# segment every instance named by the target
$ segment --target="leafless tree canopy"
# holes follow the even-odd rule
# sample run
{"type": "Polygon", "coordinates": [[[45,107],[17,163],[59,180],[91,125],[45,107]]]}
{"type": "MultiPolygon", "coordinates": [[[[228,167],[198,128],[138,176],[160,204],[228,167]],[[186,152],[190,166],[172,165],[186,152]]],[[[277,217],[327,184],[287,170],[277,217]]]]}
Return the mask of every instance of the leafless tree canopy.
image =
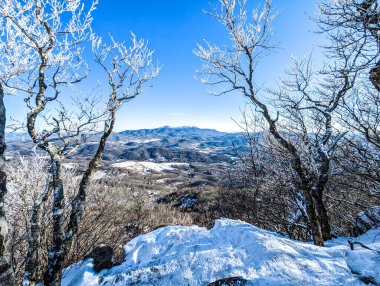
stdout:
{"type": "MultiPolygon", "coordinates": [[[[206,42],[204,46],[199,45],[195,53],[203,62],[203,66],[199,73],[203,76],[202,80],[205,84],[220,87],[214,94],[218,95],[238,91],[251,101],[262,128],[270,134],[271,152],[275,151],[279,157],[286,158],[291,167],[289,172],[267,158],[272,174],[283,172],[290,173],[282,178],[290,191],[286,196],[293,198],[293,211],[288,220],[298,222],[303,219],[305,227],[310,228],[315,243],[319,245],[331,237],[331,225],[325,198],[333,175],[337,169],[335,163],[340,154],[340,148],[349,140],[353,141],[350,131],[360,130],[366,139],[375,140],[378,133],[376,117],[372,115],[377,112],[373,105],[379,93],[377,89],[375,72],[379,55],[378,36],[378,1],[365,1],[359,5],[356,1],[327,1],[320,5],[321,16],[318,20],[322,33],[327,33],[330,38],[330,46],[326,47],[328,64],[318,69],[312,62],[312,58],[294,59],[293,67],[286,71],[277,88],[270,88],[263,92],[258,89],[255,80],[255,70],[261,57],[273,48],[270,42],[270,24],[273,18],[270,1],[263,1],[263,8],[248,11],[246,1],[220,0],[218,8],[214,8],[209,14],[222,24],[229,37],[229,46],[217,46],[206,42]],[[369,73],[373,88],[364,88],[362,76],[365,72],[369,73]],[[361,94],[365,89],[369,95],[365,101],[355,94],[361,94]],[[349,124],[342,125],[342,117],[344,122],[349,124]]],[[[254,150],[265,150],[256,146],[254,150]]]]}
{"type": "MultiPolygon", "coordinates": [[[[158,75],[159,69],[152,61],[153,53],[143,40],[137,40],[133,33],[131,46],[116,42],[112,37],[110,45],[105,44],[91,32],[92,14],[98,2],[94,0],[88,7],[79,0],[69,1],[59,0],[15,1],[11,0],[0,3],[0,12],[3,22],[2,28],[3,40],[0,45],[3,52],[1,64],[3,73],[2,84],[7,92],[19,93],[25,95],[25,102],[29,111],[26,117],[26,130],[37,147],[46,152],[50,159],[49,164],[50,171],[45,186],[34,203],[31,217],[29,247],[25,265],[24,285],[33,285],[38,282],[37,271],[39,266],[38,251],[41,241],[41,210],[52,195],[52,207],[52,233],[48,259],[44,279],[45,285],[60,285],[64,260],[71,246],[83,214],[86,197],[92,175],[98,167],[108,138],[112,132],[116,118],[116,112],[121,106],[141,93],[149,81],[158,75]],[[78,192],[71,203],[72,207],[69,223],[65,223],[65,186],[62,180],[62,161],[69,155],[88,137],[100,131],[99,146],[88,166],[79,185],[78,192]],[[76,87],[78,83],[86,79],[89,73],[88,64],[84,59],[85,47],[90,41],[94,44],[92,50],[96,62],[104,69],[109,88],[105,107],[101,106],[103,99],[92,95],[85,98],[76,87]],[[65,95],[69,95],[75,102],[74,108],[67,108],[65,95]]],[[[24,128],[15,124],[14,128],[24,128]]]]}
{"type": "Polygon", "coordinates": [[[324,65],[320,67],[313,63],[312,56],[292,59],[292,64],[274,86],[259,89],[256,75],[263,57],[268,56],[277,45],[271,40],[274,15],[271,0],[254,1],[258,8],[251,9],[248,0],[218,0],[206,13],[223,27],[227,38],[226,45],[216,45],[206,40],[193,51],[203,64],[197,74],[213,95],[239,94],[250,102],[249,111],[244,112],[241,124],[245,145],[233,145],[239,162],[229,167],[210,200],[201,204],[196,214],[150,202],[144,190],[130,186],[129,177],[123,181],[116,172],[107,178],[95,179],[94,175],[100,166],[106,145],[114,129],[118,114],[126,104],[140,95],[160,73],[160,67],[147,42],[131,33],[123,43],[110,36],[107,40],[93,33],[91,26],[98,1],[64,0],[1,0],[0,5],[0,281],[23,281],[23,285],[60,285],[63,268],[88,256],[96,244],[109,243],[116,251],[126,240],[164,224],[178,223],[210,225],[215,217],[224,216],[241,219],[300,240],[313,240],[315,244],[321,246],[335,235],[355,234],[363,230],[355,227],[356,214],[380,203],[380,8],[377,0],[322,0],[318,7],[318,14],[313,19],[319,26],[318,34],[329,39],[322,48],[325,52],[324,65]],[[23,96],[26,109],[25,122],[11,122],[10,129],[25,130],[36,147],[44,156],[30,159],[18,158],[19,167],[5,165],[5,145],[6,109],[3,98],[9,95],[23,96]],[[78,171],[65,168],[64,161],[91,136],[99,139],[94,152],[78,171]],[[104,84],[90,92],[81,90],[81,84],[89,79],[92,64],[100,68],[99,81],[104,84]],[[128,188],[134,190],[126,195],[122,192],[128,188]]]}

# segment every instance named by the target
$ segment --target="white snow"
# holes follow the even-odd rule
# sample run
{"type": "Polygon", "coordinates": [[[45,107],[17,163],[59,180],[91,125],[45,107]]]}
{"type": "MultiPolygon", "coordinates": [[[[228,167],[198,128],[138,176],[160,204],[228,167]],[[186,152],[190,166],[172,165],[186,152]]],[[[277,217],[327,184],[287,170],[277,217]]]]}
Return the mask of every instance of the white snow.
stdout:
{"type": "Polygon", "coordinates": [[[352,271],[363,277],[374,277],[376,281],[379,285],[380,283],[380,228],[370,230],[364,234],[356,238],[340,238],[330,242],[326,245],[333,246],[346,243],[349,239],[354,242],[359,242],[363,244],[372,250],[363,248],[362,246],[355,244],[353,251],[349,250],[345,253],[347,254],[346,258],[347,264],[352,271]]]}
{"type": "MultiPolygon", "coordinates": [[[[317,286],[330,285],[365,285],[351,270],[379,277],[379,260],[375,253],[371,253],[358,247],[352,252],[348,246],[347,240],[343,239],[331,242],[329,246],[324,248],[291,240],[276,234],[258,228],[243,222],[226,219],[222,219],[217,221],[214,227],[210,230],[196,226],[186,227],[180,226],[164,227],[147,234],[137,237],[125,245],[126,258],[122,264],[96,274],[93,270],[91,259],[86,261],[82,265],[77,264],[65,271],[63,286],[128,285],[160,285],[164,286],[199,285],[206,285],[217,280],[230,277],[241,277],[249,281],[246,285],[275,285],[282,286],[313,285],[317,286]]],[[[358,238],[363,243],[368,243],[369,247],[380,248],[374,240],[379,230],[358,238]]]]}
{"type": "Polygon", "coordinates": [[[158,172],[169,171],[174,169],[176,167],[187,166],[190,164],[186,163],[159,163],[148,161],[122,161],[124,162],[120,162],[112,164],[111,167],[117,168],[121,168],[131,170],[142,173],[153,172],[151,171],[158,172]]]}
{"type": "Polygon", "coordinates": [[[157,183],[161,184],[165,184],[167,182],[167,178],[164,178],[156,180],[157,183]]]}
{"type": "Polygon", "coordinates": [[[62,166],[67,169],[75,169],[79,166],[77,165],[79,164],[71,162],[69,163],[63,163],[62,166]]]}
{"type": "Polygon", "coordinates": [[[162,140],[158,138],[154,138],[150,139],[133,139],[128,142],[140,143],[144,143],[157,142],[162,140]]]}
{"type": "Polygon", "coordinates": [[[161,141],[161,139],[157,138],[151,138],[149,139],[131,139],[127,141],[117,140],[119,141],[112,141],[108,143],[111,144],[118,145],[122,144],[135,143],[142,144],[146,143],[155,142],[161,141]]]}
{"type": "Polygon", "coordinates": [[[97,170],[93,175],[93,179],[95,180],[99,180],[107,177],[107,173],[103,171],[97,170]]]}

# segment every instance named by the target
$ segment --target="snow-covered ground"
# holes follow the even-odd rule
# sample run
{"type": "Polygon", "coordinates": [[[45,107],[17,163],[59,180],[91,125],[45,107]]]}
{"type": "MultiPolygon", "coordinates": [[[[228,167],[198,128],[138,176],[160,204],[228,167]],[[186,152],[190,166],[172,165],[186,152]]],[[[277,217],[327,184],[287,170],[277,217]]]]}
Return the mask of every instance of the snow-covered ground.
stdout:
{"type": "Polygon", "coordinates": [[[120,162],[112,164],[111,167],[118,168],[128,169],[141,173],[152,172],[150,171],[159,172],[168,171],[172,170],[176,167],[184,166],[188,166],[190,164],[184,163],[159,163],[148,161],[122,161],[124,162],[120,162]]]}
{"type": "Polygon", "coordinates": [[[140,143],[144,143],[157,142],[162,140],[158,138],[152,138],[150,139],[131,139],[131,140],[126,143],[128,143],[132,142],[142,144],[140,143]]]}
{"type": "MultiPolygon", "coordinates": [[[[188,227],[178,226],[160,228],[148,234],[137,237],[124,246],[126,255],[124,263],[109,270],[104,270],[97,274],[93,272],[91,259],[73,266],[65,272],[63,286],[96,285],[160,285],[164,286],[199,285],[206,285],[217,280],[230,277],[241,277],[248,281],[246,285],[275,285],[282,286],[313,285],[317,286],[330,285],[365,285],[353,272],[371,276],[380,277],[380,256],[374,252],[357,246],[353,251],[348,247],[347,239],[341,238],[328,243],[328,247],[323,248],[291,240],[240,221],[222,219],[217,221],[212,230],[195,226],[188,227]]],[[[380,230],[373,230],[356,239],[373,249],[380,249],[380,230]]]]}
{"type": "Polygon", "coordinates": [[[154,142],[158,142],[162,140],[158,138],[142,139],[134,139],[132,138],[127,141],[118,140],[116,141],[111,141],[107,143],[116,145],[125,144],[133,143],[142,144],[154,142]]]}
{"type": "Polygon", "coordinates": [[[79,164],[77,163],[69,162],[71,163],[63,163],[62,166],[67,169],[75,169],[77,168],[79,164]]]}

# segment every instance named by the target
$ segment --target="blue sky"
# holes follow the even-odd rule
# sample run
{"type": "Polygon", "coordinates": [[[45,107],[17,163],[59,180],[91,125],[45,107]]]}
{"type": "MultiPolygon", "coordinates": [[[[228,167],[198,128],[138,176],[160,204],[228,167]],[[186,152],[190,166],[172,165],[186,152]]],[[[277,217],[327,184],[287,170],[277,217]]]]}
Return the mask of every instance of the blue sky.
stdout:
{"type": "MultiPolygon", "coordinates": [[[[219,42],[225,38],[225,33],[222,27],[211,18],[201,11],[209,7],[207,0],[102,0],[94,14],[94,30],[98,35],[107,36],[109,32],[119,41],[128,40],[129,32],[133,31],[138,37],[142,37],[148,40],[151,48],[156,50],[156,57],[163,67],[158,79],[154,80],[153,87],[119,111],[116,127],[116,131],[129,129],[153,128],[165,125],[176,126],[196,126],[206,128],[212,128],[224,131],[240,131],[232,119],[239,120],[241,116],[241,111],[247,104],[246,100],[237,94],[226,95],[221,97],[212,96],[207,93],[208,86],[203,85],[194,78],[196,70],[201,64],[192,52],[197,42],[201,43],[203,39],[219,42]]],[[[274,41],[279,42],[279,49],[263,61],[257,73],[257,77],[260,82],[269,86],[273,85],[278,77],[290,65],[290,55],[304,56],[311,52],[317,53],[316,43],[319,37],[311,32],[315,29],[314,24],[307,18],[315,13],[316,0],[273,0],[273,6],[279,14],[273,24],[274,36],[274,41]]],[[[15,97],[8,97],[6,101],[9,116],[21,119],[22,101],[15,97]]],[[[247,0],[254,3],[259,0],[247,0]]]]}

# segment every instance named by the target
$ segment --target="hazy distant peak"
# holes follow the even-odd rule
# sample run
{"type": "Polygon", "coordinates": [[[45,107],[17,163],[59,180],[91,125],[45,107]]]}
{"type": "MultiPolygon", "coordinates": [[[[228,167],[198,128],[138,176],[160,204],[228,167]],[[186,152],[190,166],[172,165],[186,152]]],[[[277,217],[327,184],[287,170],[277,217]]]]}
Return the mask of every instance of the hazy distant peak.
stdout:
{"type": "Polygon", "coordinates": [[[218,131],[213,129],[204,129],[194,126],[184,126],[176,127],[166,126],[152,129],[128,130],[127,130],[120,132],[119,133],[119,134],[128,135],[149,135],[154,134],[165,135],[165,134],[169,135],[181,133],[184,135],[187,134],[191,135],[206,136],[219,136],[227,133],[218,131]]]}

